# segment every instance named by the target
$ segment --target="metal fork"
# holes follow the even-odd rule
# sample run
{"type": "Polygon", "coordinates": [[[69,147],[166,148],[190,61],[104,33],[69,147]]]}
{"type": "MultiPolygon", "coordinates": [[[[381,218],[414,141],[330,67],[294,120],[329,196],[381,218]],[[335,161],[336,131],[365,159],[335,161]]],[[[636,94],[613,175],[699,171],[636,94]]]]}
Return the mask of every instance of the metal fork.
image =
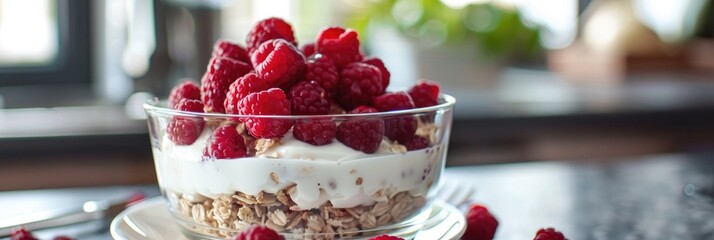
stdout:
{"type": "Polygon", "coordinates": [[[458,181],[454,179],[444,179],[440,184],[436,194],[436,199],[438,199],[448,203],[460,210],[464,211],[472,202],[473,204],[476,194],[476,189],[474,185],[470,183],[466,183],[458,181]]]}

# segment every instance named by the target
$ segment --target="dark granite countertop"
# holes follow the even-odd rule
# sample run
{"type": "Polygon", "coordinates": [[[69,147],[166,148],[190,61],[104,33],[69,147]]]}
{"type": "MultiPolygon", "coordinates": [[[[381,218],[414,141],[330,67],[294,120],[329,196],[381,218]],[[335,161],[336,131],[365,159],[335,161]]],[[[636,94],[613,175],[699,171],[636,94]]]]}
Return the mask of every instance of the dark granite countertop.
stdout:
{"type": "Polygon", "coordinates": [[[457,167],[448,169],[447,176],[476,186],[478,192],[476,200],[488,206],[500,222],[496,239],[532,239],[538,229],[544,227],[554,227],[564,232],[569,239],[579,240],[622,239],[676,239],[681,240],[714,239],[714,198],[704,197],[702,190],[690,191],[697,187],[711,189],[714,185],[714,152],[701,154],[665,155],[627,159],[620,161],[601,161],[573,163],[548,162],[507,164],[473,167],[457,167]],[[685,194],[685,186],[689,186],[689,195],[685,194]]]}

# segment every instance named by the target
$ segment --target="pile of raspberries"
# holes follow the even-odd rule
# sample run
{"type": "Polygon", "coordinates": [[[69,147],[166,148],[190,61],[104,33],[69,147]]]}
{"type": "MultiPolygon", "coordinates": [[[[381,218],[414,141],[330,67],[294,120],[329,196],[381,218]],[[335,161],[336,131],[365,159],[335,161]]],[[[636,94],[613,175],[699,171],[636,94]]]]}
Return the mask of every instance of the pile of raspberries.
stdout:
{"type": "MultiPolygon", "coordinates": [[[[299,140],[316,146],[328,144],[335,139],[352,148],[367,153],[375,153],[384,136],[405,146],[409,150],[428,148],[428,140],[415,135],[417,122],[415,117],[400,117],[384,120],[375,118],[345,121],[338,124],[329,118],[307,118],[301,120],[261,118],[257,115],[315,115],[372,113],[426,107],[437,105],[440,88],[436,82],[425,80],[419,82],[406,92],[385,92],[390,80],[390,73],[380,58],[363,56],[356,31],[339,27],[327,27],[319,33],[314,43],[308,43],[298,48],[291,25],[279,18],[269,18],[258,22],[247,35],[246,46],[224,40],[217,41],[214,46],[213,55],[201,80],[200,86],[193,82],[186,81],[173,88],[168,99],[169,107],[182,111],[249,115],[257,117],[238,117],[230,120],[242,122],[251,136],[257,138],[280,138],[292,128],[294,137],[299,140]]],[[[245,157],[247,148],[234,127],[220,127],[214,130],[204,151],[204,158],[217,159],[245,157]]],[[[200,119],[177,116],[172,118],[167,129],[169,139],[178,145],[189,145],[194,143],[203,130],[204,124],[200,119]]]]}

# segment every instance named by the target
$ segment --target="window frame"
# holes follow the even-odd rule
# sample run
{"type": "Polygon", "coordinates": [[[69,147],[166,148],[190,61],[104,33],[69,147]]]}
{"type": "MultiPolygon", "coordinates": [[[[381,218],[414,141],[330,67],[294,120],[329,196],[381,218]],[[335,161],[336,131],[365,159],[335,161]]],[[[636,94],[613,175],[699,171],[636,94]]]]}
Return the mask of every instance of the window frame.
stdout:
{"type": "Polygon", "coordinates": [[[59,44],[56,58],[47,65],[35,66],[14,66],[0,67],[0,87],[7,87],[41,85],[51,85],[72,83],[91,85],[92,67],[90,47],[92,43],[91,38],[91,13],[90,15],[91,4],[89,0],[56,0],[56,5],[58,28],[57,40],[59,44]]]}

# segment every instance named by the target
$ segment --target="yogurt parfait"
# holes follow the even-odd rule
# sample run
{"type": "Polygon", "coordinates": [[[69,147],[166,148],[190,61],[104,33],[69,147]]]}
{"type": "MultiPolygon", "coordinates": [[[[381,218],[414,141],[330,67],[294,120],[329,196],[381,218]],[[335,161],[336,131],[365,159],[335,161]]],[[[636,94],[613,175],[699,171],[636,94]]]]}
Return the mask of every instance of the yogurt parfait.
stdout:
{"type": "Polygon", "coordinates": [[[267,226],[289,239],[324,239],[365,238],[395,231],[410,224],[418,224],[417,215],[430,206],[434,189],[443,170],[455,101],[451,96],[440,94],[437,82],[422,80],[406,91],[386,92],[390,75],[380,58],[363,56],[355,31],[338,27],[329,27],[320,32],[315,42],[297,47],[291,26],[280,18],[270,18],[258,22],[248,35],[245,46],[222,39],[215,44],[213,56],[200,83],[185,81],[174,87],[167,101],[154,100],[145,103],[158,181],[169,208],[185,235],[193,239],[228,239],[254,224],[267,226]]]}

